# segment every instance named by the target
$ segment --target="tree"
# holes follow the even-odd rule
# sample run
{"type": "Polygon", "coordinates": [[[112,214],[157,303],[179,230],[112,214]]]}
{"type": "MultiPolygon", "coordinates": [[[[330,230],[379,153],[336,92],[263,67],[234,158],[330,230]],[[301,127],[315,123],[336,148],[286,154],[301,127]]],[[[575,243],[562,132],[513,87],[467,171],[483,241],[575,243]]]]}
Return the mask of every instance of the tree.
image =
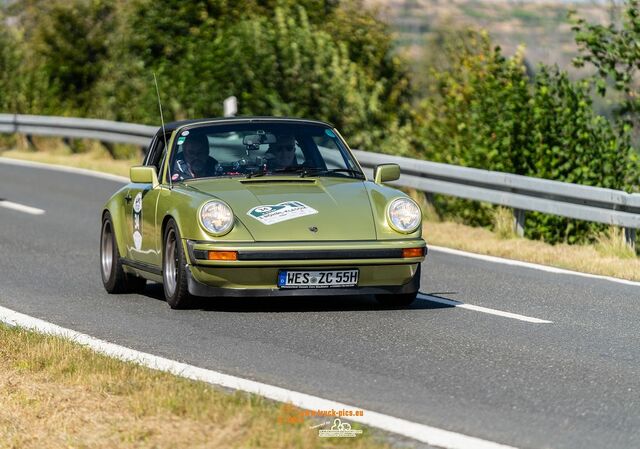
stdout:
{"type": "MultiPolygon", "coordinates": [[[[273,20],[265,17],[238,22],[227,28],[213,41],[185,52],[182,64],[190,69],[180,73],[180,82],[170,87],[173,97],[180,99],[180,109],[190,115],[208,115],[221,113],[221,101],[232,93],[238,96],[242,115],[273,115],[310,117],[330,121],[343,130],[357,146],[374,146],[381,140],[379,134],[395,116],[391,110],[393,106],[400,107],[399,103],[389,104],[380,94],[385,91],[383,81],[373,79],[365,69],[350,59],[348,48],[343,42],[337,42],[327,33],[313,28],[303,7],[292,9],[276,8],[273,20]]],[[[163,66],[163,73],[167,74],[171,67],[163,66]]]]}
{"type": "MultiPolygon", "coordinates": [[[[594,112],[587,82],[570,82],[566,73],[555,67],[540,66],[531,84],[522,58],[519,53],[506,59],[498,48],[493,48],[486,34],[473,32],[464,39],[452,44],[442,69],[433,73],[430,79],[431,93],[422,103],[423,121],[420,127],[424,148],[418,155],[427,159],[460,165],[593,186],[632,190],[639,174],[637,158],[631,145],[628,127],[618,128],[594,112]]],[[[526,235],[552,242],[564,241],[573,243],[592,238],[601,227],[578,221],[532,213],[527,215],[526,235]]],[[[490,225],[491,208],[467,201],[439,198],[437,204],[442,213],[459,217],[472,224],[490,225]]]]}
{"type": "Polygon", "coordinates": [[[429,79],[430,93],[421,106],[424,121],[421,134],[425,143],[425,155],[427,159],[448,163],[522,174],[529,172],[528,161],[523,157],[522,150],[526,145],[528,121],[527,106],[529,99],[528,81],[520,53],[511,58],[505,58],[499,47],[492,48],[488,34],[466,31],[466,38],[448,48],[448,65],[441,71],[434,71],[429,79]]]}
{"type": "Polygon", "coordinates": [[[16,27],[12,25],[0,14],[0,21],[3,25],[0,29],[0,112],[21,113],[54,114],[59,111],[60,101],[52,99],[57,96],[58,88],[55,82],[51,81],[35,62],[32,54],[24,44],[22,35],[16,27]]]}
{"type": "Polygon", "coordinates": [[[103,67],[110,55],[109,51],[112,39],[117,31],[115,0],[54,0],[50,1],[36,0],[14,3],[11,9],[18,19],[21,31],[24,37],[23,49],[28,57],[29,71],[45,78],[50,86],[56,87],[44,97],[57,105],[63,105],[64,111],[57,110],[57,114],[72,113],[80,115],[88,115],[95,101],[92,90],[103,74],[103,67]]]}
{"type": "Polygon", "coordinates": [[[167,98],[166,111],[169,118],[221,115],[221,101],[228,95],[237,95],[241,114],[306,116],[331,121],[343,130],[355,146],[379,150],[398,150],[403,145],[388,129],[404,133],[411,122],[410,109],[411,89],[404,64],[393,52],[392,39],[387,27],[358,2],[339,6],[336,2],[313,0],[298,2],[282,0],[262,1],[244,0],[232,3],[216,0],[159,3],[139,0],[130,9],[130,23],[129,60],[141,61],[146,70],[158,72],[163,95],[167,98]]]}
{"type": "MultiPolygon", "coordinates": [[[[530,175],[564,182],[622,190],[632,190],[639,173],[637,157],[630,143],[629,132],[619,130],[606,119],[593,111],[588,82],[582,81],[575,83],[569,80],[567,73],[555,67],[541,66],[536,77],[530,107],[531,121],[530,142],[528,150],[531,163],[530,175]]],[[[531,212],[527,219],[527,236],[552,242],[564,241],[574,243],[592,238],[605,229],[600,225],[531,212]]]]}
{"type": "Polygon", "coordinates": [[[638,73],[640,66],[640,0],[627,0],[623,17],[621,29],[612,23],[606,25],[590,24],[572,12],[571,18],[580,55],[574,59],[574,64],[578,67],[582,67],[587,63],[591,63],[597,70],[595,81],[596,91],[603,96],[607,93],[607,81],[612,80],[614,89],[624,94],[624,99],[616,111],[617,115],[623,118],[629,123],[637,121],[640,110],[640,84],[638,80],[638,73]]]}
{"type": "MultiPolygon", "coordinates": [[[[20,63],[19,51],[15,37],[9,28],[4,25],[0,27],[0,111],[11,111],[15,110],[15,91],[16,87],[14,82],[20,63]]],[[[5,18],[0,14],[0,24],[4,24],[5,18]]]]}

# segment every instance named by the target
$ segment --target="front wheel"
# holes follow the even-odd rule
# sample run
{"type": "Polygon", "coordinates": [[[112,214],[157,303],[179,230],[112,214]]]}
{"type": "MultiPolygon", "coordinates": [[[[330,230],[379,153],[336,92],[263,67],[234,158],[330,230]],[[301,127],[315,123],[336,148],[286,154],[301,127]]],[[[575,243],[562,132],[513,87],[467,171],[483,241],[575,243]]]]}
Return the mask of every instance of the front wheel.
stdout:
{"type": "Polygon", "coordinates": [[[186,271],[186,261],[181,240],[179,231],[175,222],[172,218],[168,223],[164,235],[163,268],[162,270],[164,294],[167,302],[172,309],[182,309],[188,307],[191,301],[191,297],[188,291],[188,287],[186,271]]]}
{"type": "Polygon", "coordinates": [[[124,272],[116,240],[111,216],[109,212],[106,212],[103,218],[100,242],[100,255],[101,275],[104,286],[107,292],[115,294],[119,293],[138,292],[142,291],[146,284],[146,280],[142,278],[124,272]]]}

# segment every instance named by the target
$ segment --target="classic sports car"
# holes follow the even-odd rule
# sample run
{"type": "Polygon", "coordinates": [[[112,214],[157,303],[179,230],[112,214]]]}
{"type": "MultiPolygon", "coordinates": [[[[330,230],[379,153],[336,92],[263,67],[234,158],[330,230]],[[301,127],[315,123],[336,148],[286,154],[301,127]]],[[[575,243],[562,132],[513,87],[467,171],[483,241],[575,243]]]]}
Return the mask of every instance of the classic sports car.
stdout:
{"type": "Polygon", "coordinates": [[[420,265],[426,254],[426,245],[421,236],[421,211],[418,205],[403,193],[382,184],[400,178],[399,165],[387,164],[376,166],[373,182],[368,180],[338,131],[329,124],[310,120],[256,117],[194,120],[171,123],[160,129],[152,141],[142,166],[131,167],[131,182],[113,195],[103,208],[100,253],[102,279],[106,290],[111,293],[140,290],[148,280],[162,283],[167,302],[173,308],[186,307],[191,297],[334,295],[373,295],[383,304],[402,306],[414,301],[420,285],[420,265]]]}

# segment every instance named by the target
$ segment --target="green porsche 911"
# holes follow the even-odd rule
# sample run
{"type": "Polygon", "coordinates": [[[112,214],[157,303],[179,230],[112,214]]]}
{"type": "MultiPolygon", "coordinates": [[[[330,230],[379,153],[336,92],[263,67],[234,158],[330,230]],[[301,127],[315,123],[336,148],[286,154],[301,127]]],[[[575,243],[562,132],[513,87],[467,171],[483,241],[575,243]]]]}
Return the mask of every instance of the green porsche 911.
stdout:
{"type": "Polygon", "coordinates": [[[173,308],[185,307],[192,297],[339,295],[372,295],[383,304],[395,306],[407,305],[415,299],[420,283],[420,266],[426,254],[426,245],[421,236],[421,209],[406,194],[382,184],[400,178],[399,165],[387,164],[376,166],[374,181],[369,181],[338,131],[329,124],[311,120],[257,117],[195,120],[171,123],[160,129],[152,141],[143,165],[130,168],[131,181],[108,200],[102,212],[100,255],[102,280],[107,291],[113,293],[140,290],[148,280],[162,283],[167,302],[173,308]]]}

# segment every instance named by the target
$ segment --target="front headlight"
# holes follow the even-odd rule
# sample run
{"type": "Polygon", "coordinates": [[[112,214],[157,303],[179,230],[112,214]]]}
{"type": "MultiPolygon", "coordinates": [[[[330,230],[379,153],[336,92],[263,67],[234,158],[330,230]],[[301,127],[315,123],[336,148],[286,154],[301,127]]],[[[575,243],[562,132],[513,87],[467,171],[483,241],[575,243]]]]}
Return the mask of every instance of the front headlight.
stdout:
{"type": "Polygon", "coordinates": [[[408,198],[397,198],[390,203],[387,209],[387,216],[390,226],[395,230],[402,233],[411,233],[417,230],[421,222],[421,211],[418,205],[412,200],[408,198]]]}
{"type": "Polygon", "coordinates": [[[223,235],[229,232],[233,226],[234,222],[234,216],[230,207],[224,202],[217,200],[206,202],[200,209],[200,222],[207,231],[217,236],[223,235]]]}

